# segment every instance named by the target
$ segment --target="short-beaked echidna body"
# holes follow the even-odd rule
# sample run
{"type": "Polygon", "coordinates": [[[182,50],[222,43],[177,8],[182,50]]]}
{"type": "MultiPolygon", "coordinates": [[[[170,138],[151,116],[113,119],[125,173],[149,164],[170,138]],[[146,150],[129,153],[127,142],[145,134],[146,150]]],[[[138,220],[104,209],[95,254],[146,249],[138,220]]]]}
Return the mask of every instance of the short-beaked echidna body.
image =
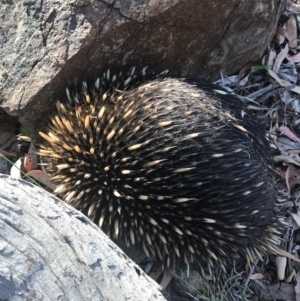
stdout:
{"type": "Polygon", "coordinates": [[[67,91],[68,101],[58,102],[46,134],[40,133],[44,140],[39,152],[45,159],[54,174],[53,181],[58,184],[55,192],[90,218],[112,237],[123,236],[129,244],[140,243],[147,255],[154,256],[168,266],[186,264],[202,268],[226,267],[234,260],[245,258],[252,260],[274,250],[279,241],[278,218],[274,208],[277,194],[269,143],[265,137],[264,127],[242,106],[241,101],[216,85],[158,76],[147,81],[146,68],[139,72],[133,68],[126,72],[115,75],[109,70],[90,87],[84,81],[80,93],[67,91]]]}

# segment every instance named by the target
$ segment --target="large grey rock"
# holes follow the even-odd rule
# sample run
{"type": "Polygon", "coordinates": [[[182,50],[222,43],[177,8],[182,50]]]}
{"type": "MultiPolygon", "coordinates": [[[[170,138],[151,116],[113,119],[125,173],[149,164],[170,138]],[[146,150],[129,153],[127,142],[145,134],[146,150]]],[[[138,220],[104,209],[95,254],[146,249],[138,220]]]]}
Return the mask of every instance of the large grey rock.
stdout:
{"type": "Polygon", "coordinates": [[[119,249],[113,242],[108,239],[99,228],[88,220],[85,216],[54,196],[39,188],[25,181],[11,178],[0,174],[0,300],[16,301],[21,300],[58,300],[115,301],[166,300],[158,289],[158,285],[152,280],[119,249]]]}
{"type": "Polygon", "coordinates": [[[169,69],[181,76],[198,76],[215,79],[221,70],[231,74],[250,61],[259,59],[275,33],[277,21],[285,5],[286,0],[211,0],[207,1],[191,0],[111,0],[104,1],[94,0],[28,0],[22,1],[2,0],[0,7],[0,83],[0,102],[11,114],[23,116],[22,121],[26,128],[34,134],[46,115],[53,100],[63,97],[65,84],[69,81],[79,81],[84,77],[93,78],[108,64],[120,65],[134,63],[151,64],[160,69],[169,69]]]}

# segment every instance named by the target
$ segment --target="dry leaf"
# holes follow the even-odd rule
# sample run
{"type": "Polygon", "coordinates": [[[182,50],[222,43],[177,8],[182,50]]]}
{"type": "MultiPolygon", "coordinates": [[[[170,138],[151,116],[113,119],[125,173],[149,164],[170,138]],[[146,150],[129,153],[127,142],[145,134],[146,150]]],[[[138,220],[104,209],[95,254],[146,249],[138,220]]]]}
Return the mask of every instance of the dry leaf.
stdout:
{"type": "Polygon", "coordinates": [[[283,280],[285,277],[285,271],[287,263],[287,258],[282,256],[276,256],[276,262],[277,272],[277,276],[279,280],[283,280]]]}
{"type": "Polygon", "coordinates": [[[287,4],[286,10],[293,13],[297,14],[300,13],[300,4],[296,4],[290,1],[288,1],[287,4]]]}
{"type": "Polygon", "coordinates": [[[32,170],[37,169],[38,165],[38,160],[36,152],[38,152],[37,151],[33,143],[31,143],[28,152],[27,156],[25,158],[24,163],[24,167],[27,172],[31,171],[32,170]]]}
{"type": "Polygon", "coordinates": [[[251,280],[256,280],[263,279],[266,277],[261,273],[255,273],[257,274],[252,274],[250,277],[251,280]]]}
{"type": "Polygon", "coordinates": [[[279,129],[280,132],[292,140],[298,142],[300,142],[300,138],[295,135],[288,127],[284,126],[280,126],[279,129]]]}
{"type": "Polygon", "coordinates": [[[239,72],[237,79],[238,81],[244,76],[245,72],[251,69],[251,67],[256,66],[260,63],[258,62],[250,62],[248,63],[242,67],[242,68],[239,72]]]}
{"type": "Polygon", "coordinates": [[[297,55],[290,56],[292,55],[287,55],[287,57],[286,58],[290,61],[297,63],[299,63],[300,61],[300,53],[295,54],[297,55]]]}
{"type": "Polygon", "coordinates": [[[298,301],[300,300],[300,275],[297,275],[296,277],[296,281],[297,283],[295,287],[296,299],[298,301]]]}
{"type": "Polygon", "coordinates": [[[268,59],[266,60],[267,59],[263,60],[262,66],[263,65],[268,65],[272,67],[276,58],[276,51],[274,50],[269,50],[268,54],[264,57],[268,59]]]}
{"type": "Polygon", "coordinates": [[[286,283],[290,283],[293,279],[296,274],[297,274],[294,268],[292,268],[292,270],[288,277],[286,277],[285,281],[286,283]]]}
{"type": "Polygon", "coordinates": [[[24,159],[24,157],[22,157],[18,159],[11,168],[10,173],[11,176],[15,178],[21,179],[22,177],[21,169],[22,167],[22,162],[24,159]]]}
{"type": "Polygon", "coordinates": [[[273,66],[273,68],[272,68],[275,73],[279,73],[278,72],[283,61],[286,57],[288,53],[289,49],[288,44],[285,45],[285,46],[280,52],[277,56],[273,66]]]}
{"type": "Polygon", "coordinates": [[[52,190],[55,190],[56,186],[55,184],[51,182],[51,177],[46,173],[40,170],[30,170],[26,175],[37,180],[52,190]]]}
{"type": "Polygon", "coordinates": [[[285,24],[284,27],[277,27],[276,32],[276,40],[277,44],[281,45],[285,42],[286,38],[288,40],[290,40],[289,34],[288,33],[285,27],[285,24]]]}
{"type": "Polygon", "coordinates": [[[278,255],[284,256],[293,260],[300,263],[300,259],[296,257],[292,254],[282,249],[278,248],[277,247],[277,251],[276,249],[278,255]]]}
{"type": "MultiPolygon", "coordinates": [[[[290,82],[284,80],[279,78],[277,74],[273,71],[272,70],[268,70],[269,75],[279,84],[280,84],[280,86],[284,87],[288,87],[292,85],[290,82]]],[[[300,88],[299,86],[295,86],[290,90],[296,93],[300,94],[300,88]]]]}
{"type": "Polygon", "coordinates": [[[293,14],[292,14],[286,23],[286,30],[288,33],[290,38],[289,39],[289,45],[290,49],[296,49],[297,47],[297,27],[296,16],[293,14]]]}
{"type": "Polygon", "coordinates": [[[300,163],[293,159],[285,155],[279,155],[274,157],[275,162],[283,162],[298,165],[296,166],[300,166],[300,163]]]}
{"type": "Polygon", "coordinates": [[[289,192],[290,191],[296,186],[294,185],[300,184],[300,170],[296,169],[293,165],[289,165],[286,171],[285,180],[286,178],[286,184],[289,192]]]}
{"type": "Polygon", "coordinates": [[[294,220],[298,227],[299,228],[296,227],[295,231],[296,229],[300,228],[300,217],[298,215],[291,213],[292,216],[294,220]]]}
{"type": "Polygon", "coordinates": [[[17,156],[4,150],[0,149],[0,154],[4,155],[2,156],[11,157],[17,157],[17,156]]]}
{"type": "Polygon", "coordinates": [[[173,277],[173,273],[169,272],[171,271],[166,271],[165,269],[163,276],[162,280],[161,280],[160,284],[162,288],[166,288],[172,279],[173,277]]]}

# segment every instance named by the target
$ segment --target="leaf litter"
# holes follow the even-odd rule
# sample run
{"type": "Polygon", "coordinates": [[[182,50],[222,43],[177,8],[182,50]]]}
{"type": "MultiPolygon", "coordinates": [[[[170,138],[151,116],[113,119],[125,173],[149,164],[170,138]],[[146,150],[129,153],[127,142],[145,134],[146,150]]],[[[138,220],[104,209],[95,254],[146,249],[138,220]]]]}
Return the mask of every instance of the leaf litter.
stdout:
{"type": "MultiPolygon", "coordinates": [[[[221,74],[221,78],[215,82],[236,94],[241,100],[259,119],[266,126],[266,135],[270,138],[276,164],[277,179],[279,187],[279,206],[286,218],[287,222],[282,244],[278,250],[278,254],[269,256],[262,261],[257,262],[254,269],[245,268],[251,281],[247,281],[247,286],[254,294],[250,300],[300,300],[299,280],[300,262],[300,166],[300,66],[300,4],[289,2],[284,17],[285,21],[277,29],[276,34],[259,64],[249,63],[241,68],[238,75],[228,76],[221,74]]],[[[242,297],[242,290],[238,295],[242,297]]]]}

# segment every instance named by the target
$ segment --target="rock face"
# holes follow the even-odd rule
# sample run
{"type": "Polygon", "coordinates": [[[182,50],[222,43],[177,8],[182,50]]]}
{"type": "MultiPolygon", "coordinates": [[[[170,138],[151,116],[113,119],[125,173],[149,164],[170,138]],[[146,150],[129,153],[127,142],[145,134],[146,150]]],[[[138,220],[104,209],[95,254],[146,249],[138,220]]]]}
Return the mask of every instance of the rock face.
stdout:
{"type": "Polygon", "coordinates": [[[10,114],[23,116],[22,120],[25,127],[34,134],[43,121],[53,101],[64,96],[64,87],[67,82],[80,82],[82,78],[95,78],[107,64],[150,64],[160,69],[170,69],[176,74],[182,76],[197,76],[215,80],[221,70],[229,74],[236,71],[248,62],[259,59],[274,35],[278,19],[286,4],[286,0],[211,0],[207,1],[191,0],[110,0],[103,1],[95,0],[38,0],[24,1],[2,0],[0,7],[0,60],[0,103],[10,114]]]}
{"type": "Polygon", "coordinates": [[[0,184],[2,188],[0,192],[0,227],[1,231],[0,246],[0,260],[1,264],[0,283],[0,300],[16,301],[21,300],[69,300],[130,301],[162,301],[166,300],[162,295],[157,284],[152,280],[121,251],[96,225],[91,222],[82,214],[52,195],[28,182],[12,178],[5,175],[0,175],[0,184]]]}

